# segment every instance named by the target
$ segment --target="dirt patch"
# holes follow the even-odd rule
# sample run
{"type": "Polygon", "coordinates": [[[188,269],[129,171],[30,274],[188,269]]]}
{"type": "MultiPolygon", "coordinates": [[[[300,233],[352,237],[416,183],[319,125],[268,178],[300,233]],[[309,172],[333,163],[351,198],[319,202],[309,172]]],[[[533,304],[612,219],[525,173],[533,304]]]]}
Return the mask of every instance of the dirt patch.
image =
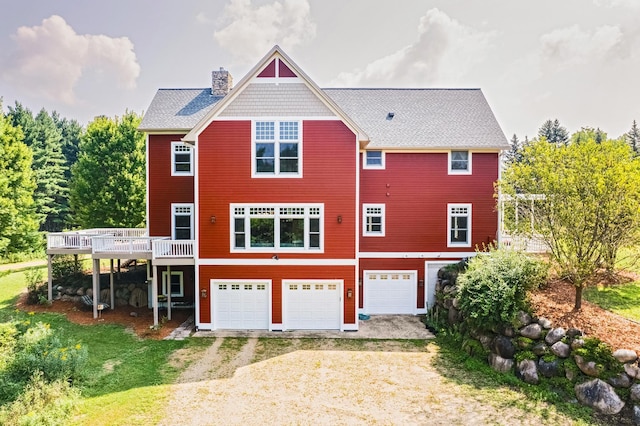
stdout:
{"type": "Polygon", "coordinates": [[[576,328],[583,331],[586,335],[596,337],[609,344],[615,349],[632,349],[640,353],[640,324],[603,309],[583,299],[581,311],[574,311],[575,289],[571,284],[563,281],[556,280],[549,283],[542,289],[532,294],[532,305],[537,315],[550,319],[556,327],[571,328],[576,328]]]}
{"type": "MultiPolygon", "coordinates": [[[[149,327],[153,325],[153,310],[146,307],[138,308],[129,306],[117,307],[113,310],[109,309],[103,311],[100,318],[94,319],[92,309],[72,302],[62,301],[54,301],[50,306],[42,305],[32,305],[26,304],[27,294],[23,292],[15,307],[24,311],[59,313],[65,315],[70,322],[83,325],[108,324],[120,324],[141,338],[162,339],[167,336],[194,312],[190,310],[172,310],[172,320],[163,320],[160,328],[156,330],[149,327]]],[[[166,310],[159,310],[159,319],[167,315],[166,310]]]]}

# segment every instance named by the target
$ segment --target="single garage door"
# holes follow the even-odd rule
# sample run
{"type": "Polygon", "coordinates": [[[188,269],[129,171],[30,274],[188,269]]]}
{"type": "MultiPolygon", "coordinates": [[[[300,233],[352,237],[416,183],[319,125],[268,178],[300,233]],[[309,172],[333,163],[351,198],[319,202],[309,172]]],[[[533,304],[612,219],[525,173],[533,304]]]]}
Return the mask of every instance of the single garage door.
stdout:
{"type": "Polygon", "coordinates": [[[333,329],[338,331],[341,327],[341,303],[342,281],[317,281],[285,280],[283,284],[283,294],[284,302],[283,313],[284,329],[297,329],[328,330],[333,329]]]}
{"type": "Polygon", "coordinates": [[[368,314],[415,314],[417,309],[417,287],[416,283],[417,271],[364,271],[364,311],[368,314]]]}
{"type": "Polygon", "coordinates": [[[211,280],[211,285],[213,298],[212,303],[213,329],[269,329],[269,293],[270,281],[241,281],[231,280],[225,281],[211,280]]]}

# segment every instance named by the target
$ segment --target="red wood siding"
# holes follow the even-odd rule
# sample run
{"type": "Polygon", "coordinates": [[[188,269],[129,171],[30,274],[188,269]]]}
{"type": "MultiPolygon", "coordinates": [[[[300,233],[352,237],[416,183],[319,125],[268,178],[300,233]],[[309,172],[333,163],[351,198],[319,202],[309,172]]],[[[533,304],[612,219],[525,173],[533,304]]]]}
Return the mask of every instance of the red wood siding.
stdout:
{"type": "Polygon", "coordinates": [[[385,203],[385,237],[360,237],[360,251],[367,252],[472,251],[475,246],[491,242],[496,238],[498,218],[495,206],[493,183],[498,179],[498,153],[472,153],[472,175],[448,175],[448,153],[387,153],[385,158],[386,170],[361,169],[361,203],[385,203]],[[447,247],[447,203],[472,203],[472,248],[447,247]]]}
{"type": "MultiPolygon", "coordinates": [[[[206,288],[209,293],[210,279],[272,279],[272,324],[282,324],[282,281],[287,279],[344,280],[343,292],[344,318],[344,324],[355,324],[356,319],[355,280],[355,268],[351,266],[227,266],[204,266],[199,267],[200,275],[198,294],[201,288],[206,288]],[[352,289],[354,296],[351,300],[347,298],[347,289],[352,289]]],[[[211,296],[200,300],[200,323],[211,323],[211,296]]]]}
{"type": "Polygon", "coordinates": [[[150,236],[171,236],[171,203],[194,203],[194,176],[171,176],[171,141],[179,141],[185,135],[149,135],[149,156],[148,160],[149,170],[149,180],[147,189],[149,194],[149,210],[148,227],[150,236]]]}
{"type": "Polygon", "coordinates": [[[221,121],[213,122],[198,138],[199,180],[199,254],[201,258],[269,258],[277,252],[280,258],[355,258],[356,188],[356,143],[354,134],[340,121],[304,121],[303,126],[303,178],[251,178],[251,121],[221,121]],[[293,254],[274,251],[266,253],[230,253],[230,207],[231,203],[324,203],[324,253],[293,254]],[[215,223],[211,223],[211,215],[216,217],[215,223]],[[342,216],[342,223],[338,223],[337,216],[342,216]]]}

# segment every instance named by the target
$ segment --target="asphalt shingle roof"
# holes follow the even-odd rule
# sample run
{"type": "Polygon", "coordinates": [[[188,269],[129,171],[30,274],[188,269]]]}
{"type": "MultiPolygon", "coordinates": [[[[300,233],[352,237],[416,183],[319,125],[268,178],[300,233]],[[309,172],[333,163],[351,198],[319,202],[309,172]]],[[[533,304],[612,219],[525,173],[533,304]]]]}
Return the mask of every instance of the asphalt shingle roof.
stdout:
{"type": "MultiPolygon", "coordinates": [[[[508,142],[483,94],[480,89],[342,89],[322,89],[370,138],[369,149],[447,149],[455,148],[476,149],[508,149],[508,142]],[[388,114],[393,112],[393,118],[389,119],[388,114]]],[[[199,89],[159,89],[141,123],[140,129],[146,131],[181,130],[190,131],[222,97],[212,96],[210,88],[199,89]]]]}

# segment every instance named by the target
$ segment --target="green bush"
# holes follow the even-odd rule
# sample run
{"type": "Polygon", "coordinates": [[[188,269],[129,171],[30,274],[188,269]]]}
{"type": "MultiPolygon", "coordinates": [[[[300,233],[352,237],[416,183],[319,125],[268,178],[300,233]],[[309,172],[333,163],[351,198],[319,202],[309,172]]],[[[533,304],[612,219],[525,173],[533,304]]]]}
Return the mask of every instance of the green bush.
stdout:
{"type": "Polygon", "coordinates": [[[38,303],[42,292],[43,275],[42,270],[36,268],[27,270],[24,274],[27,286],[27,304],[34,304],[38,303]]]}
{"type": "Polygon", "coordinates": [[[518,310],[527,310],[527,292],[543,283],[547,275],[547,265],[520,252],[491,248],[488,253],[480,253],[470,260],[466,271],[459,276],[457,281],[458,285],[459,308],[467,324],[473,329],[484,331],[494,330],[505,324],[514,324],[518,310]]]}
{"type": "Polygon", "coordinates": [[[591,361],[595,362],[598,369],[601,373],[599,378],[604,379],[609,378],[617,375],[624,371],[623,365],[613,356],[611,347],[609,345],[594,337],[588,337],[584,339],[584,345],[580,348],[574,350],[573,354],[581,356],[587,362],[591,361]]]}

